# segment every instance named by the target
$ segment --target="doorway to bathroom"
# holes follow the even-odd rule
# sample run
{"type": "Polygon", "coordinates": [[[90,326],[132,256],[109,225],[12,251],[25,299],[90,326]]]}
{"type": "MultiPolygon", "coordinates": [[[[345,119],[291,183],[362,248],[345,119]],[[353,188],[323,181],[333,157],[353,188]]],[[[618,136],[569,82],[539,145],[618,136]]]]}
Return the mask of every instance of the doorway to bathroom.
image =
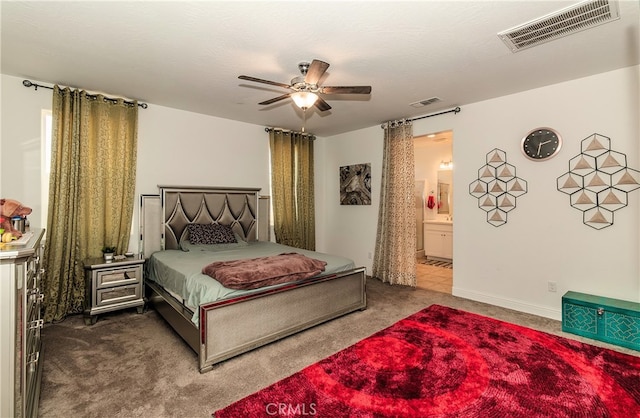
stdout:
{"type": "Polygon", "coordinates": [[[453,220],[454,216],[453,187],[453,161],[452,157],[453,149],[453,132],[449,130],[414,137],[416,224],[416,265],[417,287],[452,294],[453,268],[453,220]]]}

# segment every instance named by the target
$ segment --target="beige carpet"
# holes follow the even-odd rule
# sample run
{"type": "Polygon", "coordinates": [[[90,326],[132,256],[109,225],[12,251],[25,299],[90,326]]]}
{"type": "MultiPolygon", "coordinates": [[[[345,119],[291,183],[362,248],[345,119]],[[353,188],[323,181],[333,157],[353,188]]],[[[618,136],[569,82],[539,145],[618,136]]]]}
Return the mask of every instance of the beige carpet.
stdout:
{"type": "MultiPolygon", "coordinates": [[[[74,316],[59,324],[46,326],[43,331],[44,365],[39,417],[210,417],[212,412],[285,377],[380,330],[409,315],[434,303],[474,312],[561,335],[559,322],[458,298],[439,292],[386,285],[377,280],[369,280],[367,292],[369,305],[367,310],[351,314],[227,361],[208,373],[200,374],[197,370],[197,357],[152,309],[140,316],[131,310],[102,315],[94,326],[85,326],[81,316],[74,316]]],[[[640,353],[602,343],[590,342],[636,355],[640,353]]],[[[589,341],[569,334],[563,334],[571,338],[589,341]]]]}

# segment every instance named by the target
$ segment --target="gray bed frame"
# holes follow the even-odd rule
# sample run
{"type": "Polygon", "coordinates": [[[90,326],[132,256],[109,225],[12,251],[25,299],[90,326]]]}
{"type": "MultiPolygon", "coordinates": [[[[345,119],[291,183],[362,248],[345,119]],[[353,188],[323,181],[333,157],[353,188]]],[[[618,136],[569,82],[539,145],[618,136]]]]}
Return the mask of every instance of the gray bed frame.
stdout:
{"type": "MultiPolygon", "coordinates": [[[[216,364],[238,355],[327,321],[352,312],[366,309],[366,282],[365,269],[361,267],[343,273],[326,276],[313,281],[286,286],[273,290],[262,291],[243,297],[239,297],[203,304],[199,307],[199,328],[191,320],[193,312],[161,287],[150,280],[145,280],[147,301],[187,343],[199,355],[199,369],[201,373],[211,370],[216,364]]],[[[231,226],[234,231],[248,241],[269,241],[269,196],[259,196],[260,189],[188,186],[159,186],[159,195],[140,195],[140,222],[141,252],[147,259],[153,252],[165,249],[177,249],[189,223],[205,223],[216,222],[231,226]]]]}

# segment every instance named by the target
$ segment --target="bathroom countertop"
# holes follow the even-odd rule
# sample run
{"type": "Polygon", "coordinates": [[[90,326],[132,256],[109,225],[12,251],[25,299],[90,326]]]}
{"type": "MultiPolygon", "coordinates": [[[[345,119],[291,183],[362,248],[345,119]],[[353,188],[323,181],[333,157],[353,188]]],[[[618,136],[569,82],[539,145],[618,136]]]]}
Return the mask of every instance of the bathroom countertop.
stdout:
{"type": "Polygon", "coordinates": [[[449,220],[443,220],[434,219],[430,220],[425,220],[424,223],[431,224],[450,225],[454,224],[453,223],[453,221],[449,220]]]}

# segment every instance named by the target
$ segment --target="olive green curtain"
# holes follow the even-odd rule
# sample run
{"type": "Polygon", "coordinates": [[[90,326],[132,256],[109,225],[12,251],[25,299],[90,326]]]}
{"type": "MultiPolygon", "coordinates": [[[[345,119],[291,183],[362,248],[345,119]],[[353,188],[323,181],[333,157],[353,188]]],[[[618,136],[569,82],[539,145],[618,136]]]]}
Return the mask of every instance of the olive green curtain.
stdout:
{"type": "Polygon", "coordinates": [[[85,259],[103,256],[101,251],[104,246],[115,246],[120,254],[128,250],[134,201],[137,145],[138,102],[127,103],[122,99],[108,99],[101,95],[90,95],[83,91],[54,87],[52,117],[52,152],[46,244],[44,254],[45,275],[43,280],[44,294],[44,322],[57,321],[72,313],[82,312],[85,295],[85,288],[83,263],[85,259]]]}
{"type": "Polygon", "coordinates": [[[411,121],[400,121],[388,122],[384,127],[384,134],[383,157],[381,191],[376,242],[372,271],[372,276],[388,283],[416,287],[416,255],[415,200],[415,184],[413,131],[411,121]]]}
{"type": "Polygon", "coordinates": [[[304,134],[277,130],[271,130],[269,134],[271,155],[272,189],[272,201],[274,217],[274,230],[276,242],[302,249],[315,250],[314,168],[313,139],[304,134]]]}

